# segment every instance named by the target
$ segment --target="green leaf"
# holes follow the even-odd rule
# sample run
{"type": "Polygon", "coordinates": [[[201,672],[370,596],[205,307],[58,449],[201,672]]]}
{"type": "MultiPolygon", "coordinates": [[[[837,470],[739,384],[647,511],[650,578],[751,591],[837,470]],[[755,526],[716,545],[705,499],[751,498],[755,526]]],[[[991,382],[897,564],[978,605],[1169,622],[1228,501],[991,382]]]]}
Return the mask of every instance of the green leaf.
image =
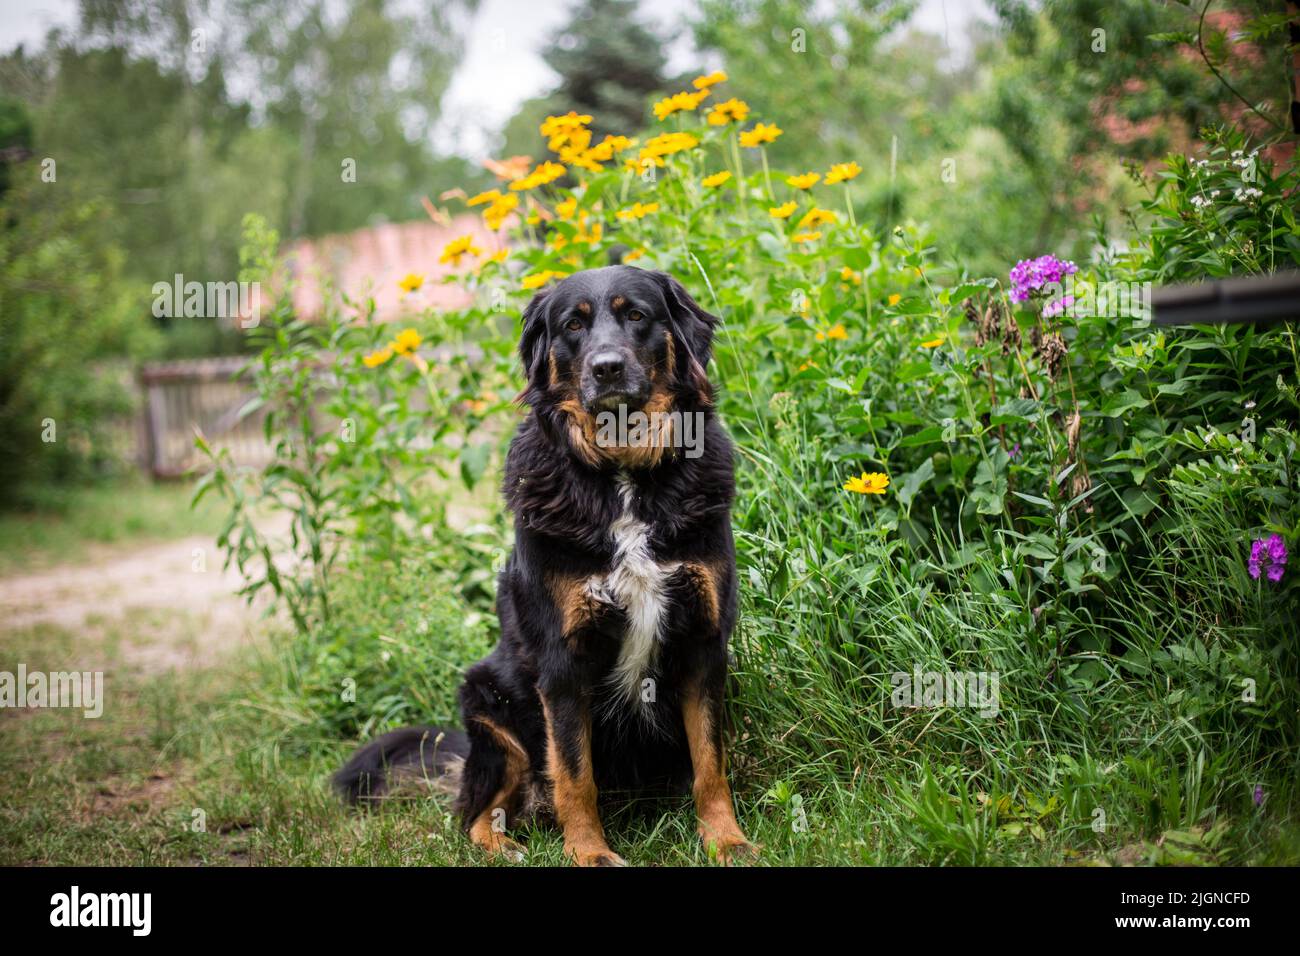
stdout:
{"type": "Polygon", "coordinates": [[[1108,417],[1117,417],[1129,411],[1140,408],[1145,408],[1150,402],[1131,388],[1111,397],[1102,408],[1101,414],[1108,417]]]}

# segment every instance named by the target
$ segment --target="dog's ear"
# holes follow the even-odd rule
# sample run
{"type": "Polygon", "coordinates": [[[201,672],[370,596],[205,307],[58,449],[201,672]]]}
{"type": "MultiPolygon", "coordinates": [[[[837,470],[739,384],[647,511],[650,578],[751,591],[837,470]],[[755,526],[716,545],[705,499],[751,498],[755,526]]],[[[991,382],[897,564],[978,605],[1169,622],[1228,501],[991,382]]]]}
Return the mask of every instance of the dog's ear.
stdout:
{"type": "Polygon", "coordinates": [[[676,278],[664,272],[653,272],[654,276],[661,286],[669,307],[674,338],[685,353],[685,362],[676,363],[684,377],[699,393],[703,402],[710,402],[712,390],[705,371],[710,360],[714,329],[720,320],[702,308],[676,278]]]}
{"type": "Polygon", "coordinates": [[[520,355],[527,383],[526,389],[539,386],[549,347],[549,334],[547,320],[551,290],[543,289],[536,293],[524,311],[519,348],[520,355]]]}

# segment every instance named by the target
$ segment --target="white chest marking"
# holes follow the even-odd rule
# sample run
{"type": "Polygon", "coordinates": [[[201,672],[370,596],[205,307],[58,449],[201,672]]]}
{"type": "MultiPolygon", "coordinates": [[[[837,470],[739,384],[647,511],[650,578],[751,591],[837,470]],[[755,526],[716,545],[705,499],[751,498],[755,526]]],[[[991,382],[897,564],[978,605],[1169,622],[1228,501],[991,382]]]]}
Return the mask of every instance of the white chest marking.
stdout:
{"type": "Polygon", "coordinates": [[[649,542],[649,526],[635,517],[632,505],[634,487],[626,472],[620,472],[617,479],[623,503],[623,514],[610,525],[615,551],[612,570],[607,574],[593,576],[588,582],[589,594],[624,609],[627,619],[627,628],[611,681],[619,699],[638,702],[641,681],[653,668],[661,637],[661,624],[666,604],[665,593],[666,581],[680,566],[680,562],[659,562],[653,559],[649,542]]]}

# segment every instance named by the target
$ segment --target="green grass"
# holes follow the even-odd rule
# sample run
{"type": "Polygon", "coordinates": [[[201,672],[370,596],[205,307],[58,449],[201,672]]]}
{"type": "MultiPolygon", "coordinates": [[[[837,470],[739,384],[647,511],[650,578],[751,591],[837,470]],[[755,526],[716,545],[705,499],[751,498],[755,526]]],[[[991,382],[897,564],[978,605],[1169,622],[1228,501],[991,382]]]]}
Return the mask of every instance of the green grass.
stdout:
{"type": "Polygon", "coordinates": [[[189,507],[193,489],[189,482],[157,483],[139,478],[120,480],[98,485],[50,489],[38,494],[27,494],[33,502],[30,510],[0,513],[0,575],[44,568],[66,562],[79,561],[125,544],[165,540],[199,534],[214,536],[219,529],[224,515],[214,502],[203,502],[196,510],[189,507]]]}
{"type": "MultiPolygon", "coordinates": [[[[817,714],[821,701],[784,715],[787,691],[815,695],[808,687],[766,690],[767,710],[756,706],[752,649],[742,667],[742,697],[734,708],[747,728],[733,744],[733,777],[741,826],[763,847],[760,865],[833,865],[1159,863],[1195,864],[1294,863],[1300,860],[1300,834],[1291,791],[1270,781],[1264,809],[1224,797],[1235,783],[1235,759],[1186,760],[1173,724],[1125,724],[1144,741],[1106,731],[1117,715],[1095,707],[1090,720],[1070,713],[1037,727],[1005,702],[1003,725],[983,726],[959,710],[922,711],[886,725],[870,713],[817,714]],[[1108,811],[1104,834],[1090,826],[1098,806],[1108,811]]],[[[7,635],[0,670],[73,668],[85,657],[88,640],[108,649],[108,702],[99,721],[61,710],[0,713],[0,864],[253,865],[492,865],[465,841],[441,797],[401,799],[372,814],[347,811],[330,792],[326,781],[353,746],[321,725],[320,700],[300,692],[302,647],[283,633],[271,645],[236,656],[210,671],[135,674],[115,652],[114,626],[138,629],[148,623],[119,622],[92,636],[40,625],[7,635]]],[[[696,865],[710,862],[696,838],[690,801],[641,802],[607,798],[603,814],[612,847],[635,865],[696,865]]],[[[561,837],[541,824],[515,835],[528,845],[527,865],[563,864],[561,837]]],[[[434,711],[445,710],[457,663],[414,663],[436,685],[434,711]]],[[[1156,695],[1147,699],[1115,697],[1110,707],[1149,713],[1156,695]]],[[[922,615],[915,632],[928,634],[939,617],[922,615]]],[[[805,674],[814,681],[819,665],[809,660],[805,674]]]]}

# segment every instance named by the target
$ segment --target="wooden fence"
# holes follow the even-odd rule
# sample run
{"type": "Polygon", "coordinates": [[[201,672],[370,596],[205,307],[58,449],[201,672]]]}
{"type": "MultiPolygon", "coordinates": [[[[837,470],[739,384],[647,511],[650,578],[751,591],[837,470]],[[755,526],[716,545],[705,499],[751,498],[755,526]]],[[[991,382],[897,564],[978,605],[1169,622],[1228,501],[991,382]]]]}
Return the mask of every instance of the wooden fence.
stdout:
{"type": "Polygon", "coordinates": [[[228,449],[237,464],[258,467],[270,462],[273,453],[262,433],[262,415],[255,413],[242,417],[240,413],[255,394],[247,382],[236,377],[247,358],[231,356],[146,364],[138,374],[142,392],[143,444],[141,457],[146,468],[156,477],[177,477],[202,464],[202,457],[195,447],[196,428],[215,449],[228,449]]]}

